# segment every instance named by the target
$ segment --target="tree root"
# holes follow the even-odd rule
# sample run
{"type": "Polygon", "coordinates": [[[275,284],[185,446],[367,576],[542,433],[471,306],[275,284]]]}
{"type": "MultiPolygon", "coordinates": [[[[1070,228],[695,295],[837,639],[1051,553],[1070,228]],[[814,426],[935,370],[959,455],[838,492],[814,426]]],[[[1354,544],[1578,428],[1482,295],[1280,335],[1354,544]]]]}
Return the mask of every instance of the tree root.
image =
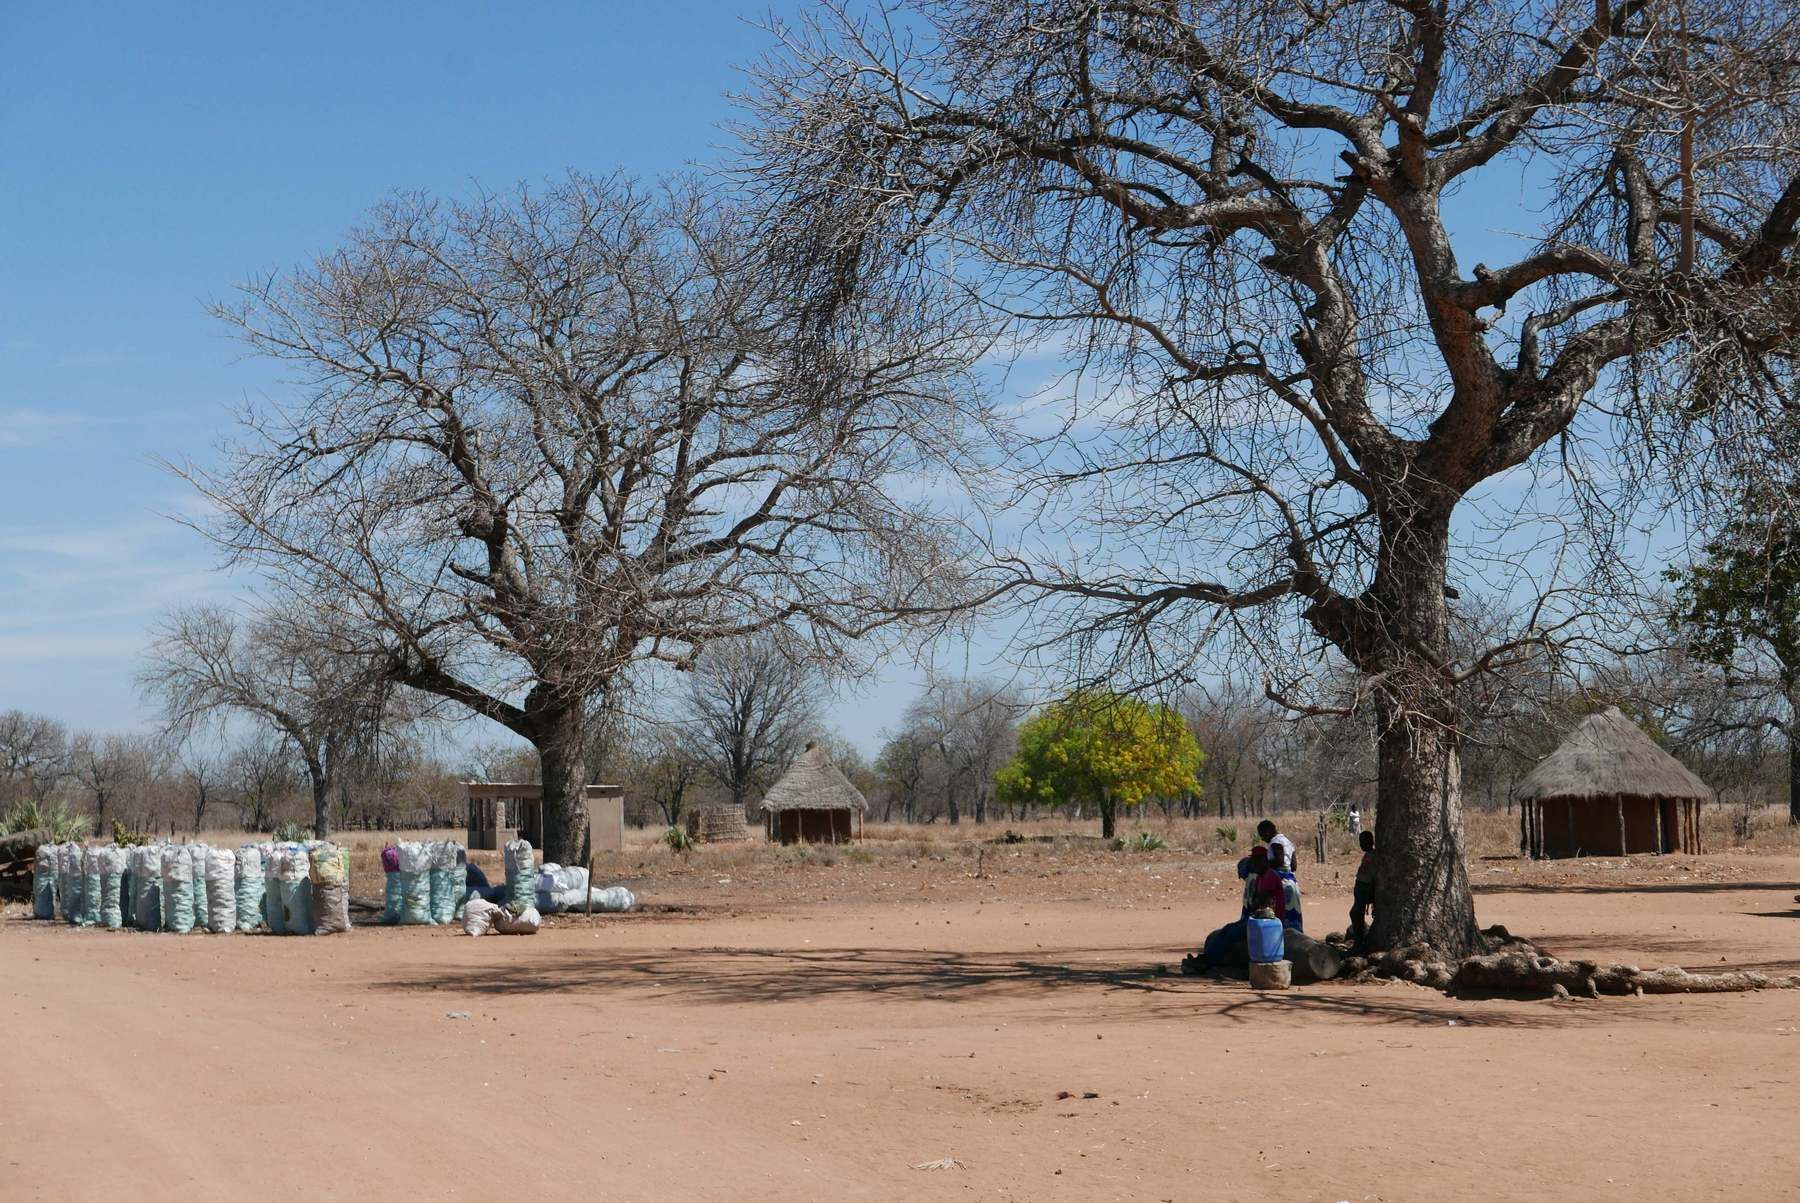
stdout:
{"type": "Polygon", "coordinates": [[[1694,974],[1675,966],[1646,970],[1632,965],[1604,965],[1588,960],[1561,961],[1497,925],[1483,934],[1490,951],[1451,963],[1425,943],[1344,959],[1344,975],[1353,980],[1393,979],[1412,982],[1459,996],[1501,995],[1564,998],[1655,994],[1718,993],[1800,988],[1800,976],[1738,971],[1716,974],[1694,974]]]}

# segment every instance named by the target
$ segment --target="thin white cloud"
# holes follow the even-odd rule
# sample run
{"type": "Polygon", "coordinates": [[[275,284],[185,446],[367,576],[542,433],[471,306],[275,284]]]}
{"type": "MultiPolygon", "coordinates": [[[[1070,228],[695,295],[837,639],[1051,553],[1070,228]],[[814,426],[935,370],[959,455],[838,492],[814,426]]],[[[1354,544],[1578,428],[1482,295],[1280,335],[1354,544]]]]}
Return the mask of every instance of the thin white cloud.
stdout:
{"type": "Polygon", "coordinates": [[[88,414],[61,412],[36,408],[0,409],[0,449],[30,448],[73,437],[79,432],[98,426],[111,425],[117,420],[88,414]]]}
{"type": "Polygon", "coordinates": [[[21,634],[0,634],[0,665],[45,662],[65,662],[78,660],[127,662],[143,648],[146,636],[141,632],[114,631],[47,633],[41,631],[21,634]]]}

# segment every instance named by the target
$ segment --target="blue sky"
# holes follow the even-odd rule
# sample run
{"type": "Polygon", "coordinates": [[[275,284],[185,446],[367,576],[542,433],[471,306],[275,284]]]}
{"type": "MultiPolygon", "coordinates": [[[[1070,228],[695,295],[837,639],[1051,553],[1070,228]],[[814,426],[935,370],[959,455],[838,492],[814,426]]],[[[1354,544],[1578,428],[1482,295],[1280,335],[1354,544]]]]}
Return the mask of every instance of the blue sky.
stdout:
{"type": "MultiPolygon", "coordinates": [[[[235,592],[199,539],[167,518],[192,506],[184,487],[154,465],[153,456],[208,455],[241,399],[280,388],[272,367],[247,358],[203,309],[248,273],[289,265],[332,244],[366,207],[396,187],[455,192],[586,169],[656,175],[714,155],[737,65],[759,53],[766,36],[744,20],[767,9],[688,0],[680,4],[349,5],[109,5],[0,3],[0,224],[0,504],[0,706],[44,711],[80,728],[127,728],[147,723],[130,681],[147,622],[168,605],[235,592]]],[[[868,748],[911,695],[914,673],[902,666],[865,689],[839,720],[844,732],[868,748]]]]}
{"type": "MultiPolygon", "coordinates": [[[[207,458],[242,399],[281,390],[272,366],[249,358],[203,310],[245,275],[287,266],[333,244],[369,205],[397,187],[455,193],[559,175],[569,168],[650,176],[716,157],[736,70],[765,47],[766,35],[745,20],[768,10],[739,0],[688,0],[679,4],[347,5],[36,5],[0,0],[0,229],[0,504],[0,706],[45,711],[80,729],[132,728],[149,722],[131,683],[146,624],[171,604],[233,596],[242,584],[217,573],[205,543],[170,519],[193,506],[185,487],[154,465],[155,456],[207,458]]],[[[898,662],[847,696],[833,715],[842,732],[871,753],[924,677],[918,666],[898,662]]],[[[1523,178],[1517,194],[1489,187],[1458,205],[1474,251],[1517,252],[1507,231],[1534,225],[1523,178]]],[[[950,672],[992,672],[996,639],[939,650],[939,665],[950,672]]]]}

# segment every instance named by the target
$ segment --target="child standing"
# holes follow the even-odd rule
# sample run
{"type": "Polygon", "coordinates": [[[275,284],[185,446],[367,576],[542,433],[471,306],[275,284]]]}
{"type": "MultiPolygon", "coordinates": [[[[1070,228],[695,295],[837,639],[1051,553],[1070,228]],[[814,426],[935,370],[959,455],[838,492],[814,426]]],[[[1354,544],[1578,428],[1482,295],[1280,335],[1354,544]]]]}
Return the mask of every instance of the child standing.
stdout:
{"type": "Polygon", "coordinates": [[[1351,935],[1354,942],[1360,944],[1367,936],[1367,914],[1374,902],[1376,878],[1375,845],[1374,832],[1364,831],[1359,834],[1359,843],[1363,853],[1357,870],[1353,888],[1353,900],[1350,912],[1351,935]]]}

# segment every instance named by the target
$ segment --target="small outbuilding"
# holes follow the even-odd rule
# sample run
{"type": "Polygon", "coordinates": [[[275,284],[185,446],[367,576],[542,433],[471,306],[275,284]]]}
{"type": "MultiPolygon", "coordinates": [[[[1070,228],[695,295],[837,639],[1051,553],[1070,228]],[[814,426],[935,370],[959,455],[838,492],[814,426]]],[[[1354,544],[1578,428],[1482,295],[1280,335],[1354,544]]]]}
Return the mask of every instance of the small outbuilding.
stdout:
{"type": "Polygon", "coordinates": [[[834,764],[825,749],[811,741],[761,801],[768,839],[781,843],[846,843],[856,838],[867,804],[864,795],[834,764]]]}
{"type": "Polygon", "coordinates": [[[1699,805],[1714,798],[1711,788],[1650,738],[1614,706],[1584,719],[1521,783],[1515,795],[1521,805],[1522,845],[1531,859],[1640,853],[1699,852],[1699,805]]]}
{"type": "MultiPolygon", "coordinates": [[[[467,804],[467,848],[496,851],[512,840],[524,837],[535,849],[544,847],[544,827],[541,783],[464,782],[467,804]]],[[[594,852],[623,850],[623,790],[622,786],[597,784],[586,786],[590,848],[594,852]]]]}

